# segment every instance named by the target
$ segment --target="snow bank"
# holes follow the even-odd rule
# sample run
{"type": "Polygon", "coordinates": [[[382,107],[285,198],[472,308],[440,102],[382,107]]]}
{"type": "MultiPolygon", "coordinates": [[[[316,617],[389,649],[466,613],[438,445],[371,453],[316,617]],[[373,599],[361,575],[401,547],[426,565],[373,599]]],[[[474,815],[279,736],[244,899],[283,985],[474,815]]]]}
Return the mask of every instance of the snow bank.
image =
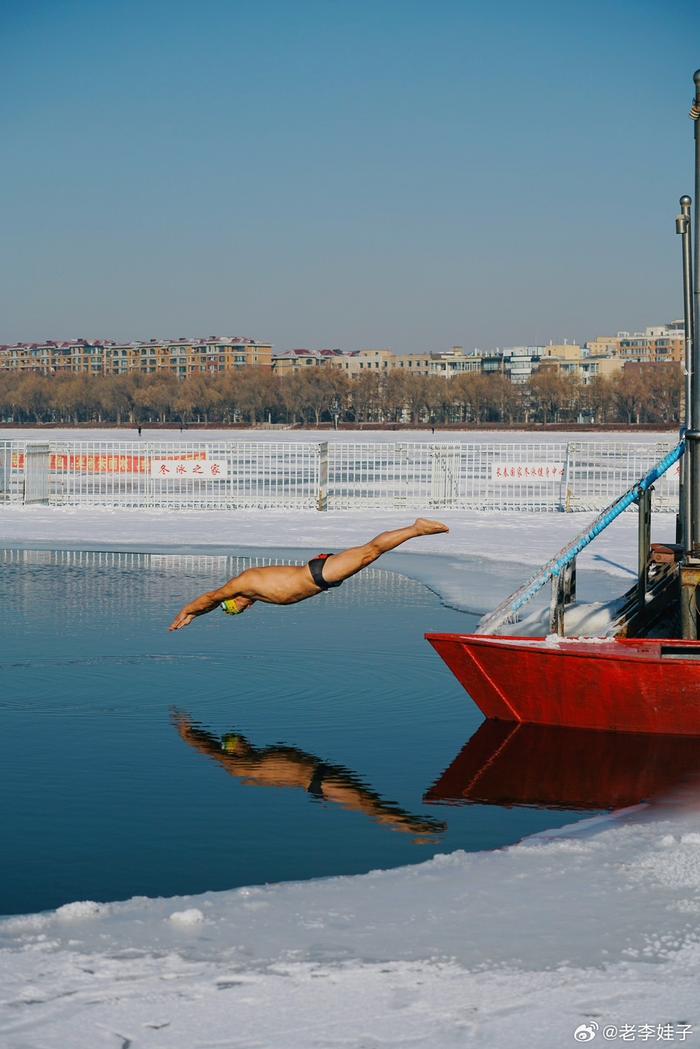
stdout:
{"type": "Polygon", "coordinates": [[[143,429],[140,439],[135,426],[122,428],[26,427],[0,427],[0,439],[134,441],[237,441],[327,441],[347,443],[362,442],[411,442],[442,443],[463,442],[484,444],[497,443],[556,443],[570,441],[614,441],[638,443],[650,443],[677,439],[677,430],[661,431],[610,431],[606,432],[582,431],[457,430],[453,431],[438,430],[433,434],[429,429],[413,430],[373,430],[369,428],[359,430],[273,429],[188,429],[182,432],[177,426],[170,429],[143,429]]]}
{"type": "Polygon", "coordinates": [[[560,1047],[569,1044],[578,1025],[672,1025],[675,1041],[687,1025],[699,1025],[700,818],[685,805],[654,810],[634,809],[615,820],[592,820],[567,834],[545,835],[493,853],[441,855],[422,865],[360,876],[260,887],[174,900],[137,899],[100,908],[92,904],[43,915],[0,922],[0,1039],[8,1049],[155,1047],[166,1049],[355,1047],[471,1045],[499,1049],[560,1047]]]}

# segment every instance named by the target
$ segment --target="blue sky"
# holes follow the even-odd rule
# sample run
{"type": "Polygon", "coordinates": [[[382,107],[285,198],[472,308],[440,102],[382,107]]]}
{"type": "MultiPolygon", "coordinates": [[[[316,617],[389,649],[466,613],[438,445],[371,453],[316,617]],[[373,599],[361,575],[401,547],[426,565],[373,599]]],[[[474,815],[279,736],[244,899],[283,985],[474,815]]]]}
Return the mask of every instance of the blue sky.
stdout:
{"type": "Polygon", "coordinates": [[[383,347],[406,353],[463,344],[467,349],[588,337],[663,321],[682,314],[678,240],[673,227],[680,194],[692,191],[692,73],[700,64],[700,5],[685,0],[500,3],[448,0],[189,2],[149,0],[0,0],[0,29],[3,215],[0,257],[0,342],[74,336],[125,338],[223,333],[269,339],[280,349],[302,346],[383,347]]]}

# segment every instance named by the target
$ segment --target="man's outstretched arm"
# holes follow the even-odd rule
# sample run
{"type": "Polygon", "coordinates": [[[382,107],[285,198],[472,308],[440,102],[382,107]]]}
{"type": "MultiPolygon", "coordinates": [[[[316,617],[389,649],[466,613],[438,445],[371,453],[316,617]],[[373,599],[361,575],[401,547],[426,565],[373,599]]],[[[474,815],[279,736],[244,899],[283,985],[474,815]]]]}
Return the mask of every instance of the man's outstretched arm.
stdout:
{"type": "Polygon", "coordinates": [[[209,613],[219,606],[223,601],[237,598],[241,606],[240,611],[243,611],[253,603],[250,599],[238,596],[240,592],[240,577],[234,577],[218,589],[204,593],[183,607],[169,627],[170,632],[187,627],[196,617],[209,613]]]}

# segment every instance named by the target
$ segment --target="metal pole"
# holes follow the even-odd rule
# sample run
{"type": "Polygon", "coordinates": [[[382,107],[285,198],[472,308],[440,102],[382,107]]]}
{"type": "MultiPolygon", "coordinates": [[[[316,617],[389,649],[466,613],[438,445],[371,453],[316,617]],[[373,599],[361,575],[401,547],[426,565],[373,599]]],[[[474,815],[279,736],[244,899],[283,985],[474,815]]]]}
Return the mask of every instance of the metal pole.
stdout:
{"type": "Polygon", "coordinates": [[[328,507],[329,458],[328,453],[329,449],[328,442],[319,442],[319,477],[318,486],[317,507],[319,511],[327,511],[328,507]]]}
{"type": "MultiPolygon", "coordinates": [[[[693,411],[693,356],[694,334],[693,314],[692,241],[690,212],[692,202],[690,196],[685,195],[680,198],[681,213],[676,219],[676,232],[682,236],[683,303],[684,311],[685,346],[684,361],[685,383],[685,395],[684,416],[681,428],[681,436],[693,429],[694,424],[693,411]]],[[[686,554],[690,552],[692,525],[691,497],[690,456],[685,456],[681,467],[680,516],[681,533],[679,537],[686,554]]]]}
{"type": "MultiPolygon", "coordinates": [[[[699,434],[696,428],[700,422],[700,360],[699,347],[693,337],[692,351],[691,397],[690,412],[692,423],[688,450],[690,454],[690,512],[691,526],[690,549],[693,556],[700,556],[700,451],[699,434]]],[[[694,73],[695,96],[692,114],[694,118],[695,163],[694,222],[695,228],[693,270],[693,302],[691,332],[691,338],[700,328],[700,239],[697,234],[700,217],[700,122],[697,118],[700,114],[700,69],[694,73]]]]}
{"type": "Polygon", "coordinates": [[[651,527],[651,516],[652,510],[651,503],[653,486],[640,494],[638,505],[638,597],[641,619],[643,623],[646,606],[646,598],[648,587],[648,570],[650,551],[651,527]]]}

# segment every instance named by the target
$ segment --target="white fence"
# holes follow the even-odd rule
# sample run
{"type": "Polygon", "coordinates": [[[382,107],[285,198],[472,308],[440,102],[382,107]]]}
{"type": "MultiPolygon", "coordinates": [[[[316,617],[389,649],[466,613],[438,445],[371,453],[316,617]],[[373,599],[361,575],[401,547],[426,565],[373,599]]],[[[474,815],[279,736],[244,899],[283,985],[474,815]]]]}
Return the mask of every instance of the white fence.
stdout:
{"type": "MultiPolygon", "coordinates": [[[[98,571],[120,569],[146,570],[140,585],[142,592],[156,600],[162,592],[162,575],[176,574],[182,579],[198,579],[210,577],[212,581],[231,578],[249,568],[273,565],[304,565],[304,559],[283,559],[272,556],[245,557],[220,555],[154,554],[131,552],[80,550],[27,550],[0,547],[0,572],[9,566],[67,566],[98,571]]],[[[404,575],[372,566],[357,575],[337,592],[338,601],[345,606],[367,605],[377,601],[385,601],[388,593],[396,602],[412,602],[417,594],[426,592],[421,584],[404,575]]],[[[108,588],[96,587],[91,598],[91,606],[98,610],[109,609],[114,613],[126,612],[133,603],[133,595],[128,587],[108,588]]],[[[191,585],[193,589],[199,584],[194,580],[191,585]]]]}
{"type": "MultiPolygon", "coordinates": [[[[389,509],[423,510],[470,509],[489,511],[599,510],[630,486],[671,449],[671,442],[635,443],[601,441],[502,443],[462,443],[200,442],[161,442],[57,441],[42,445],[17,440],[0,442],[0,502],[20,503],[37,502],[74,507],[177,509],[231,509],[328,510],[389,509]]],[[[677,465],[654,486],[654,509],[672,511],[678,506],[678,469],[677,465]]]]}

